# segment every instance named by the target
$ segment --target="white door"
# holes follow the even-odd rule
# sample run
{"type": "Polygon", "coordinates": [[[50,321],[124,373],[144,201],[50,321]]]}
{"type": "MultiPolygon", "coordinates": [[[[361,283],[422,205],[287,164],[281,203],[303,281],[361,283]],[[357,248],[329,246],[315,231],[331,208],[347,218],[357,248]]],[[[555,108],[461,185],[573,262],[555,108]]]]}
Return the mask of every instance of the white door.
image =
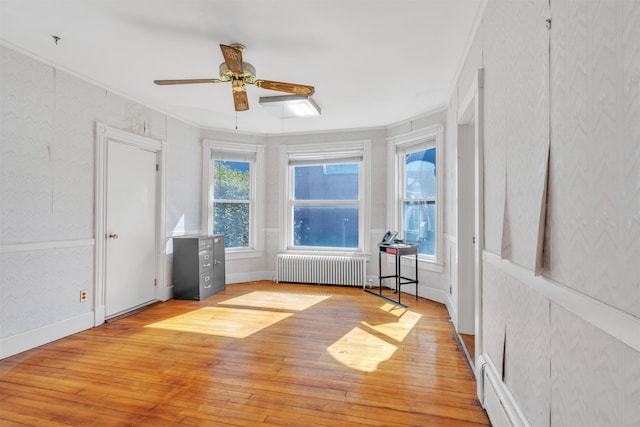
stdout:
{"type": "Polygon", "coordinates": [[[106,230],[105,301],[106,318],[130,310],[155,300],[155,285],[156,199],[156,153],[125,144],[109,141],[107,149],[106,230]]]}

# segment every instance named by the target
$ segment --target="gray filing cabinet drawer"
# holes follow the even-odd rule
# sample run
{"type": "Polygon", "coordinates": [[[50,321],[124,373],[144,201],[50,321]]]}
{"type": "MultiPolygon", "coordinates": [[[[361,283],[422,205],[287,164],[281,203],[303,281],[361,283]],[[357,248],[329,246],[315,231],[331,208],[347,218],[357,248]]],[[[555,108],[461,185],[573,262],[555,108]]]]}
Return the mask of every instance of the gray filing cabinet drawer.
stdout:
{"type": "Polygon", "coordinates": [[[214,235],[173,237],[173,291],[175,299],[202,300],[226,288],[225,281],[224,236],[220,234],[214,235]]]}

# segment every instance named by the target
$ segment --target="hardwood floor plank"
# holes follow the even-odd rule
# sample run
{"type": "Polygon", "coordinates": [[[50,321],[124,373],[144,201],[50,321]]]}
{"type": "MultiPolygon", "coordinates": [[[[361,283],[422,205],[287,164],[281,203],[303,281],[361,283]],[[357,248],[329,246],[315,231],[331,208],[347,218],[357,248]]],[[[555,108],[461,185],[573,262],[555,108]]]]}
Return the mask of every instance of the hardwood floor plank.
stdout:
{"type": "Polygon", "coordinates": [[[132,315],[0,361],[0,425],[89,425],[246,426],[413,426],[417,425],[460,426],[490,425],[476,398],[476,382],[443,306],[428,300],[408,298],[410,306],[402,309],[354,288],[252,282],[227,286],[226,290],[203,301],[167,301],[132,315]]]}

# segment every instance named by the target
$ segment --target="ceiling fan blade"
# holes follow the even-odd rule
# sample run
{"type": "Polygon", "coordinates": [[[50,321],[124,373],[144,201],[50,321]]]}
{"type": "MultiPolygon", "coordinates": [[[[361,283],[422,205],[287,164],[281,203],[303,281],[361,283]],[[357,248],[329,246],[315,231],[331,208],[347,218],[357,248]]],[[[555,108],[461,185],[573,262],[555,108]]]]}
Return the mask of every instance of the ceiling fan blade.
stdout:
{"type": "Polygon", "coordinates": [[[158,85],[170,85],[189,84],[212,83],[219,83],[223,80],[215,79],[183,79],[181,80],[154,80],[154,83],[158,85]]]}
{"type": "Polygon", "coordinates": [[[220,46],[224,58],[228,68],[230,70],[237,75],[242,75],[244,72],[242,62],[242,51],[231,46],[220,44],[220,46]]]}
{"type": "Polygon", "coordinates": [[[256,80],[254,84],[261,88],[278,91],[301,95],[310,96],[313,94],[315,90],[313,86],[302,85],[298,84],[289,83],[272,81],[264,80],[256,80]]]}
{"type": "Polygon", "coordinates": [[[237,91],[233,90],[233,95],[235,110],[238,111],[245,111],[249,109],[248,100],[246,91],[237,91]]]}

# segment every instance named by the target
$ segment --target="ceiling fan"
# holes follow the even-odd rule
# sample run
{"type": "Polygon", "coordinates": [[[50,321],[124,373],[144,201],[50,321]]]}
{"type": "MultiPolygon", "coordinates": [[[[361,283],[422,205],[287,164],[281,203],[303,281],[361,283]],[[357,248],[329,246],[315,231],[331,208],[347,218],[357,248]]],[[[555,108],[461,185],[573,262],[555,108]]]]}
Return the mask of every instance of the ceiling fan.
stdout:
{"type": "Polygon", "coordinates": [[[231,44],[230,46],[219,44],[225,61],[219,65],[219,79],[214,78],[206,79],[159,80],[153,80],[156,85],[169,85],[211,83],[231,82],[235,109],[237,111],[244,111],[249,109],[245,84],[251,84],[261,88],[294,94],[308,96],[312,95],[315,90],[313,86],[257,79],[255,77],[255,67],[249,63],[243,61],[242,55],[246,48],[240,44],[231,44]]]}

